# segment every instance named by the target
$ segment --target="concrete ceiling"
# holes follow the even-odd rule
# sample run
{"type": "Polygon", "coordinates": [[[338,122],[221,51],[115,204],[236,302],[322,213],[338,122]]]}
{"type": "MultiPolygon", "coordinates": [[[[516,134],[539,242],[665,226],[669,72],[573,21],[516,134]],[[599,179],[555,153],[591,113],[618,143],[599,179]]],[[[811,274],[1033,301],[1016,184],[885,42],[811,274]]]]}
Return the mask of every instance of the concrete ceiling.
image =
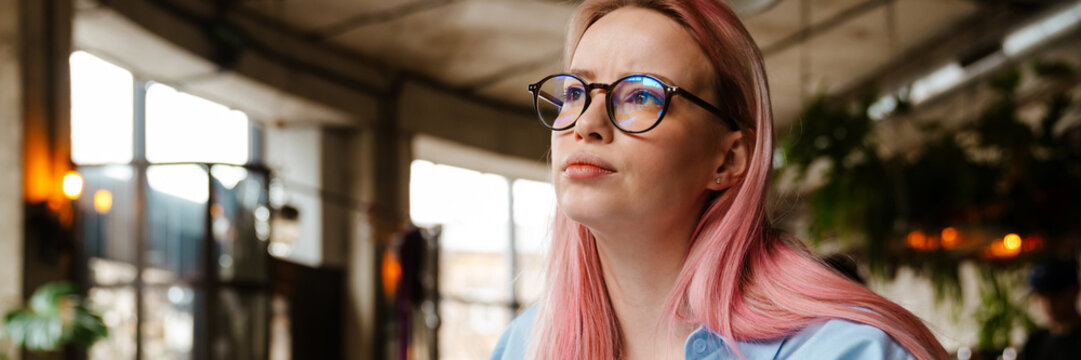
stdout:
{"type": "MultiPolygon", "coordinates": [[[[565,29],[576,2],[540,0],[424,0],[402,1],[363,0],[253,0],[241,2],[241,10],[284,27],[311,41],[342,49],[382,64],[412,72],[458,89],[464,89],[482,97],[521,107],[531,106],[525,85],[560,69],[561,46],[565,29]]],[[[897,58],[953,29],[967,19],[976,15],[985,1],[954,0],[781,0],[764,11],[744,16],[745,24],[765,54],[778,126],[784,126],[795,118],[803,101],[820,92],[839,93],[865,81],[897,58]]]]}
{"type": "Polygon", "coordinates": [[[161,82],[185,92],[208,98],[235,109],[241,109],[254,118],[280,122],[290,122],[346,126],[352,124],[351,116],[338,109],[295,95],[239,74],[221,71],[215,64],[149,32],[127,18],[90,1],[76,1],[76,11],[73,20],[73,43],[76,49],[87,51],[132,72],[138,80],[161,82]]]}

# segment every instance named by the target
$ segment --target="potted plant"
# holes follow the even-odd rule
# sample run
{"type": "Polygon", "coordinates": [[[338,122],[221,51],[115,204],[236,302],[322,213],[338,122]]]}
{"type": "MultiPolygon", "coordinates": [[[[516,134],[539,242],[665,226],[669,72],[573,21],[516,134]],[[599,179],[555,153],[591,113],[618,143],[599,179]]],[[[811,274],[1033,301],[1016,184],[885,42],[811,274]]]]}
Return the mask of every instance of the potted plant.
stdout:
{"type": "MultiPolygon", "coordinates": [[[[3,319],[3,325],[0,329],[0,336],[16,348],[23,347],[33,352],[57,351],[68,345],[84,348],[88,348],[96,342],[108,336],[108,330],[101,317],[90,309],[83,298],[78,294],[76,286],[69,282],[53,282],[39,287],[31,297],[26,305],[8,312],[3,319]]],[[[8,356],[0,352],[0,359],[4,359],[8,356]]]]}

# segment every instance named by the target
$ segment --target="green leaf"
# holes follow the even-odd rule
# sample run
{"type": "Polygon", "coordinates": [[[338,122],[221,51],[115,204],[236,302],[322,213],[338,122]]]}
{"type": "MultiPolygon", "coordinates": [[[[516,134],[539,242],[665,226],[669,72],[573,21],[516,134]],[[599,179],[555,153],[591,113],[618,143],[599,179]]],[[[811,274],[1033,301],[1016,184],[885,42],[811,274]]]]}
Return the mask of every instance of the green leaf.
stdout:
{"type": "Polygon", "coordinates": [[[45,284],[34,293],[29,301],[29,309],[15,309],[4,316],[4,327],[13,344],[23,346],[33,352],[54,351],[69,344],[86,348],[108,336],[108,330],[101,317],[89,309],[78,294],[75,285],[65,282],[45,284]]]}
{"type": "Polygon", "coordinates": [[[73,283],[67,282],[53,282],[42,286],[36,290],[30,299],[30,307],[33,312],[44,315],[47,314],[54,314],[58,313],[60,300],[67,296],[76,295],[77,291],[73,283]]]}

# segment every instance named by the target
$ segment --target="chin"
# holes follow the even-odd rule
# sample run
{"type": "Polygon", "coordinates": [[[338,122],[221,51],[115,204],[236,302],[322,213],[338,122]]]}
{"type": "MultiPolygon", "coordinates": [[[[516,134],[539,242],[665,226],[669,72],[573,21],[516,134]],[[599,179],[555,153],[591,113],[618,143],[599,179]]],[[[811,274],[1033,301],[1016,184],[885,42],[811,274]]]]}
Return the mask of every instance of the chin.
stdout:
{"type": "Polygon", "coordinates": [[[629,194],[618,184],[604,184],[606,185],[574,183],[563,178],[564,182],[556,181],[555,186],[558,209],[571,220],[591,228],[603,227],[634,218],[641,204],[640,198],[629,194]]]}
{"type": "Polygon", "coordinates": [[[607,201],[587,200],[579,197],[572,200],[559,202],[559,208],[561,212],[571,220],[590,228],[595,228],[611,222],[616,219],[626,219],[628,215],[623,213],[629,208],[627,206],[619,205],[607,201]]]}

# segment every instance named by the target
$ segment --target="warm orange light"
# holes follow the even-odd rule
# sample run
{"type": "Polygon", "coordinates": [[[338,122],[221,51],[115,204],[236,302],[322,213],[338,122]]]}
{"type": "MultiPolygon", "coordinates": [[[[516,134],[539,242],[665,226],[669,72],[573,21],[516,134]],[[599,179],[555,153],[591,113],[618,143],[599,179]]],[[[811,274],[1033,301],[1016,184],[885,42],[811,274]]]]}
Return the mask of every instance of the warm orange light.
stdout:
{"type": "Polygon", "coordinates": [[[24,189],[27,203],[36,203],[52,201],[55,205],[50,206],[54,211],[59,209],[62,197],[58,193],[58,180],[62,180],[61,172],[53,167],[54,162],[46,131],[43,128],[41,116],[33,117],[29,116],[25,125],[24,152],[24,189]]]}
{"type": "Polygon", "coordinates": [[[94,206],[98,213],[103,214],[107,213],[110,210],[113,203],[113,198],[111,193],[107,190],[102,189],[95,192],[94,197],[94,206]]]}
{"type": "Polygon", "coordinates": [[[393,299],[396,293],[397,288],[402,276],[402,268],[397,256],[391,251],[386,251],[383,256],[382,267],[383,290],[388,299],[393,299]]]}
{"type": "Polygon", "coordinates": [[[1022,245],[1022,241],[1021,237],[1017,234],[1012,233],[1005,236],[1003,240],[1003,244],[1006,249],[1012,251],[1019,251],[1022,245]]]}
{"type": "MultiPolygon", "coordinates": [[[[909,233],[906,238],[907,245],[914,249],[924,251],[929,251],[937,249],[940,247],[944,247],[949,248],[953,246],[953,243],[947,244],[936,234],[928,235],[919,230],[916,230],[909,233]]],[[[956,240],[956,234],[953,239],[956,240]]]]}
{"type": "Polygon", "coordinates": [[[917,230],[910,232],[907,236],[907,242],[908,246],[914,249],[920,250],[924,250],[929,249],[930,245],[926,236],[922,231],[917,230]]]}
{"type": "Polygon", "coordinates": [[[1020,249],[1021,242],[1019,237],[1014,239],[1008,235],[1011,240],[1003,239],[998,239],[991,243],[983,252],[984,257],[997,258],[1009,258],[1017,256],[1021,251],[1021,247],[1020,249]]]}
{"type": "Polygon", "coordinates": [[[64,175],[62,182],[62,190],[66,198],[73,200],[79,198],[83,189],[83,178],[76,171],[70,171],[64,175]]]}
{"type": "Polygon", "coordinates": [[[951,249],[957,245],[959,238],[959,233],[954,227],[948,227],[943,229],[941,233],[942,246],[947,249],[951,249]]]}

